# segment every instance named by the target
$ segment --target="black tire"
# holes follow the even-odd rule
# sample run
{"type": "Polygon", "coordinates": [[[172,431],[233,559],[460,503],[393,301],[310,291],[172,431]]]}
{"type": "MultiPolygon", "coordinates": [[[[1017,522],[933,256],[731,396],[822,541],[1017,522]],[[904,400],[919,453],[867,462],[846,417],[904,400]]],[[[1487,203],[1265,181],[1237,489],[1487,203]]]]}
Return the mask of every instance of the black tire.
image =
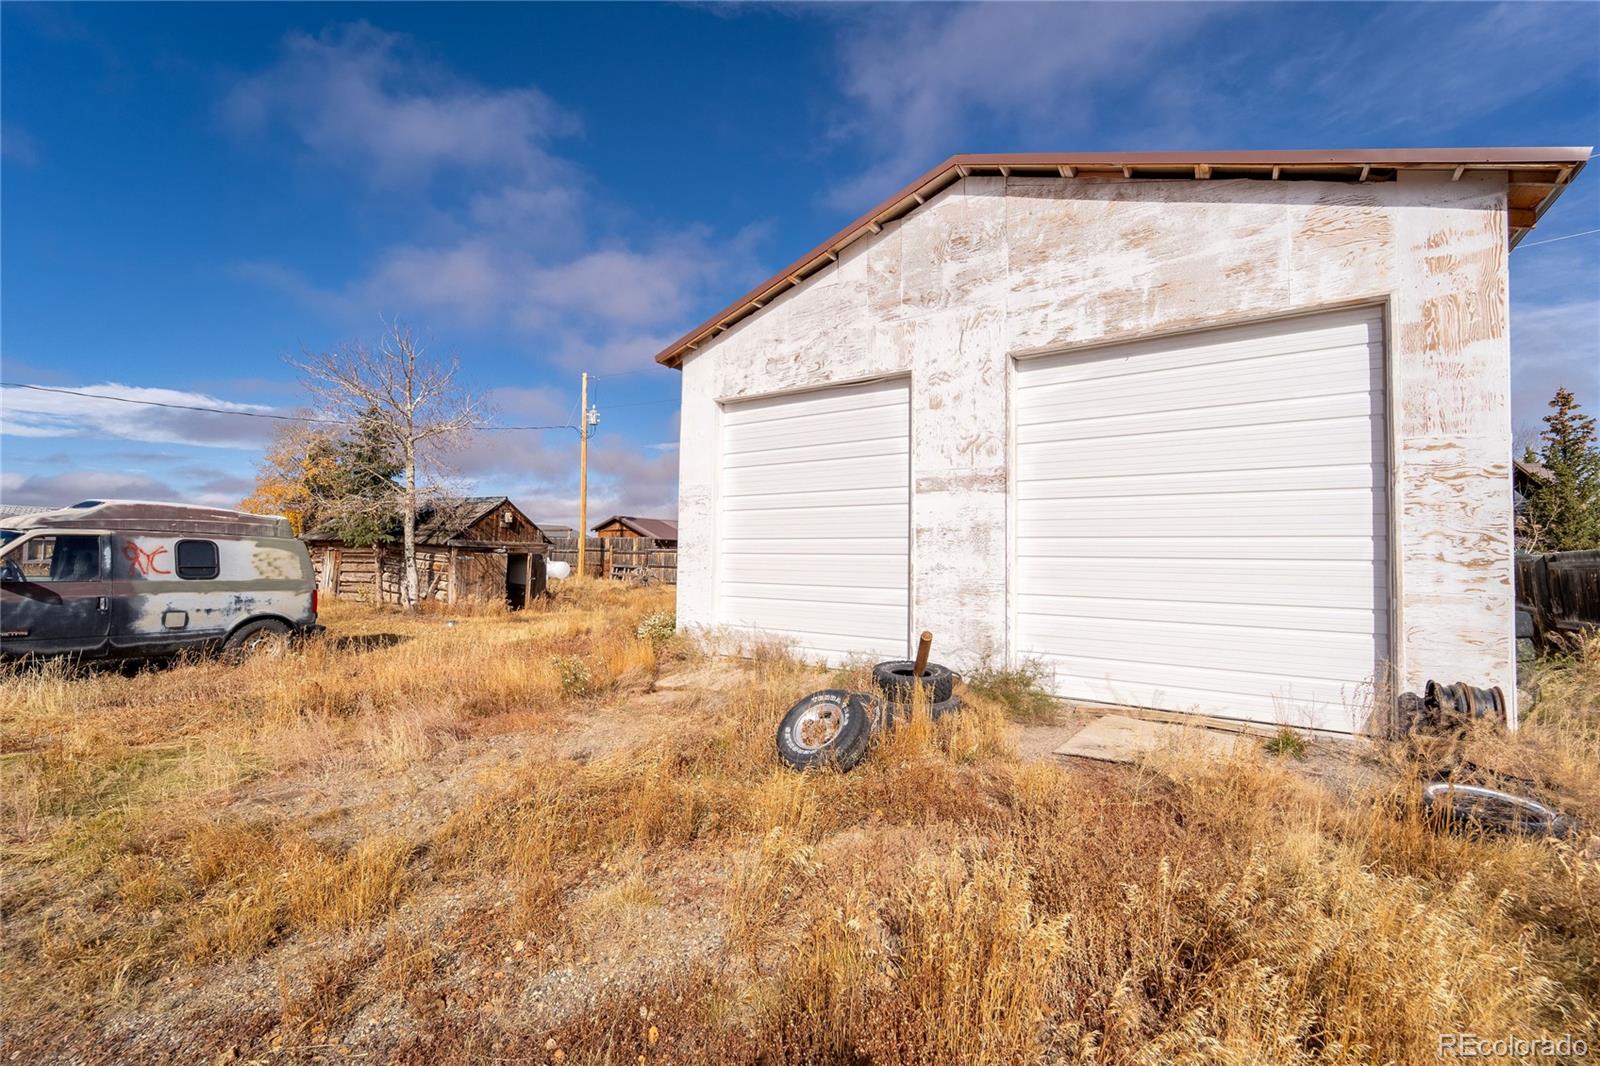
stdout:
{"type": "Polygon", "coordinates": [[[873,723],[871,697],[841,689],[830,689],[812,693],[794,704],[785,715],[777,730],[777,749],[780,758],[791,768],[802,770],[831,763],[842,770],[850,770],[866,756],[873,723]]]}
{"type": "MultiPolygon", "coordinates": [[[[911,703],[889,703],[885,702],[881,713],[877,717],[880,728],[892,728],[895,721],[909,718],[914,711],[911,703]]],[[[928,712],[931,720],[937,722],[947,714],[960,710],[961,703],[959,697],[953,696],[946,700],[928,704],[928,712]]]]}
{"type": "Polygon", "coordinates": [[[914,661],[883,661],[873,668],[874,681],[892,703],[909,703],[915,685],[920,683],[929,699],[935,703],[942,703],[952,698],[955,676],[949,668],[937,663],[928,663],[920,679],[914,678],[914,661]]]}
{"type": "Polygon", "coordinates": [[[241,662],[255,655],[265,653],[279,654],[287,648],[291,627],[277,619],[263,619],[242,625],[228,637],[222,649],[223,656],[230,662],[241,662]]]}

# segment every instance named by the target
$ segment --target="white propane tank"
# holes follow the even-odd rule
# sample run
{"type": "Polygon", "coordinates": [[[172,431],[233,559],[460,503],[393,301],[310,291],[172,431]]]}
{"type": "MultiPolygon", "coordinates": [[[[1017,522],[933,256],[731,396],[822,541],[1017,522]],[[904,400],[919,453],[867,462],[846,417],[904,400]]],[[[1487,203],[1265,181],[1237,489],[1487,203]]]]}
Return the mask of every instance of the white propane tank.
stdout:
{"type": "Polygon", "coordinates": [[[572,569],[569,563],[562,561],[550,561],[547,565],[547,574],[548,578],[558,580],[567,578],[572,574],[572,569]]]}

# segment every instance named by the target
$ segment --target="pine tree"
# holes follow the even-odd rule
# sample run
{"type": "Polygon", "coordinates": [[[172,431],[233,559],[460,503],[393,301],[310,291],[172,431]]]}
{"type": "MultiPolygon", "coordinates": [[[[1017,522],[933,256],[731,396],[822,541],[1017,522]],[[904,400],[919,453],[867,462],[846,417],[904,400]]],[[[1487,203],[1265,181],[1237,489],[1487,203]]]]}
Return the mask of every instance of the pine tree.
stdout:
{"type": "Polygon", "coordinates": [[[1543,446],[1539,461],[1551,471],[1551,479],[1530,488],[1523,514],[1530,536],[1530,548],[1542,552],[1600,549],[1600,448],[1597,444],[1595,419],[1583,413],[1571,391],[1559,387],[1549,406],[1553,410],[1543,418],[1546,427],[1541,435],[1543,446]]]}
{"type": "Polygon", "coordinates": [[[375,412],[368,411],[358,418],[355,425],[345,432],[297,423],[286,423],[278,432],[258,468],[254,493],[240,504],[245,511],[288,516],[296,536],[314,528],[358,548],[393,540],[399,535],[399,477],[404,467],[375,412]]]}
{"type": "Polygon", "coordinates": [[[337,445],[327,528],[340,540],[354,547],[363,547],[393,540],[399,533],[399,487],[397,480],[404,467],[377,412],[369,407],[337,445]]]}

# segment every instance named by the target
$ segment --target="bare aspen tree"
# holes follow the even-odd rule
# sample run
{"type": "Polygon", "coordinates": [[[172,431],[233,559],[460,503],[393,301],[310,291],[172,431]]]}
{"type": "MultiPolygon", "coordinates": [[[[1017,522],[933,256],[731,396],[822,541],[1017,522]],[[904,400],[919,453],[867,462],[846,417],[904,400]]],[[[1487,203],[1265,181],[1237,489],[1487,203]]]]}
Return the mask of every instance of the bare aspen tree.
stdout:
{"type": "Polygon", "coordinates": [[[305,375],[305,387],[324,404],[327,416],[372,427],[393,446],[403,466],[399,509],[402,523],[404,570],[400,599],[408,611],[417,607],[419,587],[416,553],[416,520],[426,475],[435,469],[444,446],[472,430],[480,422],[477,401],[455,383],[458,359],[441,362],[431,359],[411,329],[395,321],[375,349],[357,341],[323,353],[309,353],[288,361],[305,375]]]}

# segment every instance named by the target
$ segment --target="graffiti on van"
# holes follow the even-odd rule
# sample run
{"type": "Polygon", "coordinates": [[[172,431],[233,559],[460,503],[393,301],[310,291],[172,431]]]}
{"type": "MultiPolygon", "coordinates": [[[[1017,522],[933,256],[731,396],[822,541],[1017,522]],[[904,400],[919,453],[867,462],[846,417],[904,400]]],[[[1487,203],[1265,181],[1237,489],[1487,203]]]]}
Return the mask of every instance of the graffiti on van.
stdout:
{"type": "Polygon", "coordinates": [[[130,541],[124,547],[124,555],[129,560],[131,573],[137,575],[171,575],[171,570],[162,568],[157,564],[160,557],[167,553],[167,548],[162,546],[149,550],[143,549],[136,543],[130,541]]]}

